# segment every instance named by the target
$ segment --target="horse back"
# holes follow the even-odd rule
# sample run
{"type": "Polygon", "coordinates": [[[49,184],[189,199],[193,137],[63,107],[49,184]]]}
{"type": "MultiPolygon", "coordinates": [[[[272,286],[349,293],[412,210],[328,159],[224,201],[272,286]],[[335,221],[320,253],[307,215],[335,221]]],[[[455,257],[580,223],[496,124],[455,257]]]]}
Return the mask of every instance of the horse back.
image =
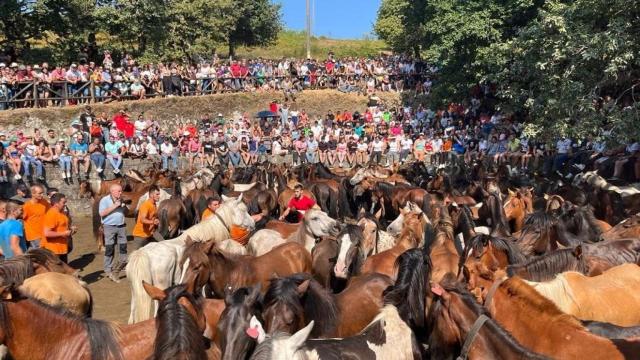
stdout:
{"type": "Polygon", "coordinates": [[[346,289],[336,295],[336,302],[339,309],[340,320],[336,336],[341,337],[353,336],[363,330],[377,315],[384,304],[382,294],[386,288],[393,284],[392,279],[388,276],[380,274],[365,274],[351,279],[346,289]]]}

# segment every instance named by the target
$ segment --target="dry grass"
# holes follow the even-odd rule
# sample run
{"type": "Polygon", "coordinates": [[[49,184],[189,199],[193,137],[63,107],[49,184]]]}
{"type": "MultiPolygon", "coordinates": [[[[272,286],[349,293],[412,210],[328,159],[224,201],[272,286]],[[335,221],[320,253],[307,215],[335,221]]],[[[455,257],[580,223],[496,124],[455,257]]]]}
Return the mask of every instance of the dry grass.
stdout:
{"type": "MultiPolygon", "coordinates": [[[[222,113],[227,118],[239,113],[255,114],[259,111],[267,109],[270,102],[275,99],[283,101],[282,93],[244,93],[220,94],[192,97],[180,97],[123,102],[108,104],[92,104],[95,113],[105,112],[110,116],[125,106],[132,115],[137,116],[141,111],[154,116],[167,130],[175,127],[177,123],[195,120],[205,113],[215,114],[222,113]]],[[[60,108],[32,109],[22,109],[7,111],[0,111],[0,127],[9,131],[19,128],[23,129],[28,133],[34,128],[53,128],[58,130],[69,126],[72,120],[80,115],[83,105],[60,108]]],[[[345,94],[332,90],[310,90],[299,94],[296,103],[292,104],[291,108],[297,110],[303,109],[313,117],[322,116],[329,110],[335,111],[347,109],[351,111],[358,110],[362,112],[366,107],[368,97],[351,94],[345,94]]],[[[386,105],[393,106],[400,106],[400,95],[396,93],[383,93],[378,94],[386,105]]]]}

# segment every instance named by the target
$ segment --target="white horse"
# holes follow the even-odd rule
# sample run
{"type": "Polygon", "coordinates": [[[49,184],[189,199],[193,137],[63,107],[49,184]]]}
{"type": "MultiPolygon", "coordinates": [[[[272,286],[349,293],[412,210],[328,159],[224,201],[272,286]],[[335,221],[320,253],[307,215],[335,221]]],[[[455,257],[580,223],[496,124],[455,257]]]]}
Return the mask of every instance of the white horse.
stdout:
{"type": "Polygon", "coordinates": [[[195,189],[202,189],[209,186],[215,177],[213,171],[207,168],[203,168],[191,176],[181,181],[180,185],[181,189],[181,195],[185,198],[189,193],[189,192],[195,189]]]}
{"type": "Polygon", "coordinates": [[[184,248],[185,241],[188,236],[194,241],[213,241],[217,243],[230,239],[230,228],[232,224],[251,230],[255,229],[255,222],[247,212],[247,208],[241,196],[237,199],[226,201],[216,210],[216,215],[189,228],[176,238],[160,242],[150,243],[142,248],[135,251],[130,255],[126,269],[127,277],[131,284],[132,291],[129,323],[135,323],[152,318],[155,313],[154,303],[142,286],[142,280],[163,290],[178,283],[182,274],[180,262],[184,248]]]}
{"type": "Polygon", "coordinates": [[[250,239],[247,245],[249,249],[249,253],[255,256],[260,256],[269,252],[272,248],[286,242],[296,242],[305,247],[310,253],[315,245],[317,239],[325,236],[336,235],[339,231],[338,226],[338,222],[330,217],[323,211],[316,209],[307,210],[301,223],[296,231],[285,239],[276,231],[268,229],[263,229],[255,233],[250,239]]]}

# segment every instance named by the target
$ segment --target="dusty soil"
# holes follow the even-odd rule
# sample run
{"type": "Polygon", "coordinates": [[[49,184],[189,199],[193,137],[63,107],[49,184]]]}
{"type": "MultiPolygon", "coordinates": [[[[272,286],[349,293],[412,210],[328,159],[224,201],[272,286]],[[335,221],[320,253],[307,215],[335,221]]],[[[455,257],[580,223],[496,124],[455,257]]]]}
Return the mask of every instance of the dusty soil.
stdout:
{"type": "MultiPolygon", "coordinates": [[[[115,283],[103,277],[103,254],[98,254],[96,245],[93,239],[90,216],[81,216],[77,213],[73,219],[74,224],[78,226],[79,230],[74,237],[74,248],[69,257],[70,265],[75,268],[82,269],[81,274],[83,280],[88,283],[93,296],[94,306],[93,317],[97,319],[126,323],[129,317],[130,301],[130,290],[129,283],[125,277],[124,271],[120,272],[121,279],[120,283],[115,283]]],[[[133,219],[128,219],[127,233],[129,234],[133,226],[133,219]]]]}

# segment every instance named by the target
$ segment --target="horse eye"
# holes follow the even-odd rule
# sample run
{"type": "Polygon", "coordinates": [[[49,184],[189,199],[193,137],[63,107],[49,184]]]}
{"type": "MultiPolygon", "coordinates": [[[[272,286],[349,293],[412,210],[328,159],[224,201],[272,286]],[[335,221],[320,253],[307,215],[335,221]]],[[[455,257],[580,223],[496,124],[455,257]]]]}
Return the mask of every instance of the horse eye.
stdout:
{"type": "Polygon", "coordinates": [[[313,217],[312,220],[316,221],[317,219],[318,221],[318,217],[313,217]]]}

